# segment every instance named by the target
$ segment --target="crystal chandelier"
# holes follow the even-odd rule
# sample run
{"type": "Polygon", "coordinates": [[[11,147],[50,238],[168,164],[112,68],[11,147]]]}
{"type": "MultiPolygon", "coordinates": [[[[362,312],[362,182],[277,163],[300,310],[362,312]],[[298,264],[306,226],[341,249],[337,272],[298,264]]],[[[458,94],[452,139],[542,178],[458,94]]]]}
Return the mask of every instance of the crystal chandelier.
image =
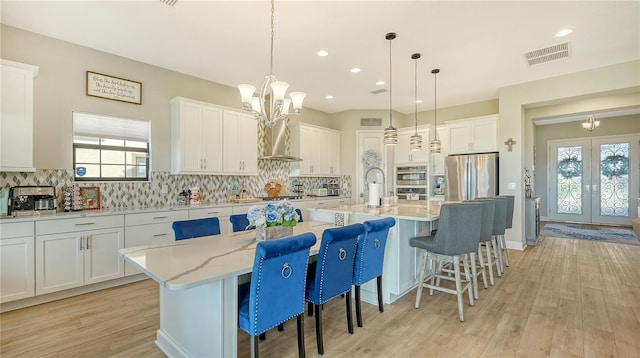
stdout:
{"type": "Polygon", "coordinates": [[[437,128],[437,80],[436,82],[437,74],[441,71],[438,69],[434,69],[430,72],[434,75],[434,139],[430,141],[429,148],[430,146],[430,152],[436,154],[441,152],[441,142],[438,137],[437,128]]]}
{"type": "Polygon", "coordinates": [[[592,131],[596,128],[599,127],[600,121],[596,121],[593,116],[588,116],[587,120],[586,121],[582,123],[582,128],[587,130],[591,132],[592,131]]]}
{"type": "Polygon", "coordinates": [[[385,35],[385,39],[389,41],[389,127],[384,129],[384,144],[390,146],[397,145],[398,139],[398,135],[397,128],[393,127],[392,120],[392,91],[391,87],[392,83],[391,51],[391,44],[392,40],[396,38],[396,33],[391,32],[385,35]]]}
{"type": "Polygon", "coordinates": [[[421,53],[415,53],[410,57],[414,60],[414,97],[415,109],[414,113],[415,117],[415,130],[414,134],[410,138],[410,151],[422,151],[422,136],[418,134],[417,127],[418,120],[417,101],[417,60],[421,57],[421,53]]]}
{"type": "Polygon", "coordinates": [[[271,26],[270,61],[270,71],[266,76],[259,93],[255,95],[256,87],[248,84],[242,84],[238,85],[242,100],[242,109],[252,112],[257,120],[263,120],[268,127],[272,127],[280,120],[286,120],[289,115],[296,115],[300,114],[303,100],[306,95],[304,92],[293,92],[289,93],[290,99],[285,99],[285,94],[290,84],[277,80],[273,73],[274,25],[274,0],[271,0],[271,17],[270,22],[271,26]],[[289,106],[293,104],[294,113],[289,113],[289,106]]]}

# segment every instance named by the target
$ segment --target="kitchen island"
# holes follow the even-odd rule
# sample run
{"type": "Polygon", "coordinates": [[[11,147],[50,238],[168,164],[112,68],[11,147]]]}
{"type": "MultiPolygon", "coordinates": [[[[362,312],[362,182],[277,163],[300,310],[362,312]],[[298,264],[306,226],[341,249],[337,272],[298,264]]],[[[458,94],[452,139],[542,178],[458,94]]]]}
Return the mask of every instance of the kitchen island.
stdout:
{"type": "MultiPolygon", "coordinates": [[[[401,200],[397,205],[374,207],[369,207],[365,204],[353,205],[343,205],[331,208],[323,208],[309,209],[309,220],[331,223],[342,220],[345,224],[359,223],[369,220],[374,220],[386,217],[392,217],[396,220],[396,224],[390,231],[386,245],[383,272],[383,303],[392,303],[417,286],[421,267],[421,252],[409,245],[409,240],[421,233],[427,233],[434,229],[438,219],[442,201],[411,201],[401,200]]],[[[361,287],[361,300],[377,305],[377,296],[376,281],[372,280],[361,287]]]]}
{"type": "MultiPolygon", "coordinates": [[[[121,255],[160,285],[160,327],[157,332],[156,345],[169,357],[237,357],[237,323],[238,319],[237,288],[240,277],[252,271],[256,244],[254,230],[197,238],[168,243],[120,249],[121,255]]],[[[334,227],[333,223],[307,221],[294,226],[294,234],[313,232],[319,240],[311,250],[312,255],[318,253],[322,232],[329,227],[334,227]]]]}

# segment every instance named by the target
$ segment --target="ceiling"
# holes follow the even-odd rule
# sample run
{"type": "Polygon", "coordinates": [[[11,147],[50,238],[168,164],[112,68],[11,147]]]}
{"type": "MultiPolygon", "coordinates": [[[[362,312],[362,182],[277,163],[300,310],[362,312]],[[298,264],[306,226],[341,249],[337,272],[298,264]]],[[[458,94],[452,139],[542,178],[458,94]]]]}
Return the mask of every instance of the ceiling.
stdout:
{"type": "MultiPolygon", "coordinates": [[[[397,32],[397,38],[392,41],[392,109],[406,114],[414,111],[414,63],[410,56],[418,51],[423,56],[418,61],[418,98],[424,101],[418,105],[418,112],[434,108],[434,81],[431,69],[440,68],[437,80],[437,108],[498,98],[498,88],[575,72],[640,59],[640,1],[634,1],[363,1],[283,1],[275,2],[275,44],[274,73],[279,79],[290,83],[290,90],[307,92],[304,106],[331,113],[352,109],[389,109],[389,92],[370,94],[374,90],[389,89],[389,41],[384,39],[387,32],[397,32]],[[558,44],[569,41],[570,57],[529,67],[523,57],[523,53],[558,44]],[[567,27],[574,28],[574,33],[562,38],[554,38],[556,31],[567,27]],[[327,58],[315,55],[320,48],[329,51],[327,58]],[[356,66],[363,70],[359,73],[351,73],[350,69],[356,66]],[[375,84],[379,79],[388,83],[380,87],[375,84]]],[[[238,83],[249,83],[259,87],[269,70],[270,3],[266,1],[196,1],[178,0],[174,7],[157,0],[135,1],[15,1],[1,0],[1,23],[235,87],[238,83]]]]}

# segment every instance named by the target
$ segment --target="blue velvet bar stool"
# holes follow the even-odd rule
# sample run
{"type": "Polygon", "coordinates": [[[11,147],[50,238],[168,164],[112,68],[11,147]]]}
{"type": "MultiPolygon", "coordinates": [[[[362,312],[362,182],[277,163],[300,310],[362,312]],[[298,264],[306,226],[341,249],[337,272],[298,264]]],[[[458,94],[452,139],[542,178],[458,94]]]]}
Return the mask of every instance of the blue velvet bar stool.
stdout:
{"type": "MultiPolygon", "coordinates": [[[[511,195],[500,195],[499,197],[508,199],[507,206],[506,229],[510,229],[512,228],[514,208],[515,197],[511,195]]],[[[510,266],[508,252],[505,235],[504,234],[499,237],[499,245],[501,250],[504,254],[504,258],[506,266],[510,266]]]]}
{"type": "Polygon", "coordinates": [[[301,209],[297,208],[295,210],[299,216],[298,222],[303,222],[303,218],[302,214],[301,209]]]}
{"type": "Polygon", "coordinates": [[[180,240],[220,234],[220,225],[218,217],[211,217],[209,218],[195,219],[178,221],[172,222],[172,227],[175,237],[175,241],[180,240]]]}
{"type": "Polygon", "coordinates": [[[310,232],[281,239],[259,242],[256,247],[251,282],[238,287],[238,327],[252,336],[251,343],[251,357],[259,357],[258,337],[268,330],[279,325],[292,318],[297,316],[298,357],[305,357],[304,330],[305,288],[310,249],[316,242],[316,236],[310,232]]]}
{"type": "Polygon", "coordinates": [[[235,232],[244,231],[248,229],[250,224],[246,214],[237,214],[235,215],[231,215],[230,217],[230,221],[232,225],[232,231],[235,232]]]}
{"type": "Polygon", "coordinates": [[[390,228],[395,225],[395,219],[389,217],[382,219],[363,222],[365,233],[359,238],[356,253],[353,280],[353,284],[355,287],[355,298],[357,326],[362,328],[361,300],[360,296],[361,290],[361,285],[375,278],[377,281],[377,291],[379,311],[384,312],[382,293],[382,283],[383,265],[386,242],[390,228]]]}
{"type": "Polygon", "coordinates": [[[465,202],[463,203],[446,203],[441,206],[438,228],[434,236],[421,236],[410,239],[410,245],[424,250],[420,277],[416,297],[415,307],[419,309],[423,288],[430,288],[430,295],[434,290],[457,295],[459,317],[460,321],[464,321],[463,300],[462,296],[465,290],[467,291],[470,305],[474,305],[472,282],[467,255],[477,251],[480,240],[482,213],[482,207],[479,203],[465,202]],[[453,280],[449,275],[445,275],[438,271],[443,262],[450,263],[454,270],[453,280]],[[455,281],[455,289],[440,286],[440,279],[455,281]],[[460,271],[461,259],[465,278],[463,282],[460,271]],[[438,284],[433,283],[438,278],[438,284]]]}
{"type": "Polygon", "coordinates": [[[321,245],[317,257],[317,261],[309,265],[306,287],[306,299],[309,305],[314,304],[317,346],[319,354],[324,354],[322,331],[322,310],[320,306],[329,301],[344,294],[346,298],[346,311],[348,332],[353,335],[353,327],[351,313],[351,293],[356,247],[359,236],[363,234],[365,230],[363,224],[353,224],[347,226],[327,229],[323,231],[321,245]]]}

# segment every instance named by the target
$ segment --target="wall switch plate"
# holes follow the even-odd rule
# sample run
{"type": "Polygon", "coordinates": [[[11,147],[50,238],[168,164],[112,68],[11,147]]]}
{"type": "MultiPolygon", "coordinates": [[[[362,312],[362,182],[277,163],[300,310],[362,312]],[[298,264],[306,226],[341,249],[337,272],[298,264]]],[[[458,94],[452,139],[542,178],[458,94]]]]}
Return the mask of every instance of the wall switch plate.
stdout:
{"type": "Polygon", "coordinates": [[[511,190],[515,190],[516,188],[516,183],[514,182],[509,182],[508,185],[508,189],[511,190]]]}
{"type": "Polygon", "coordinates": [[[163,194],[167,194],[168,192],[168,185],[164,184],[165,185],[162,185],[161,189],[161,193],[163,194]]]}

